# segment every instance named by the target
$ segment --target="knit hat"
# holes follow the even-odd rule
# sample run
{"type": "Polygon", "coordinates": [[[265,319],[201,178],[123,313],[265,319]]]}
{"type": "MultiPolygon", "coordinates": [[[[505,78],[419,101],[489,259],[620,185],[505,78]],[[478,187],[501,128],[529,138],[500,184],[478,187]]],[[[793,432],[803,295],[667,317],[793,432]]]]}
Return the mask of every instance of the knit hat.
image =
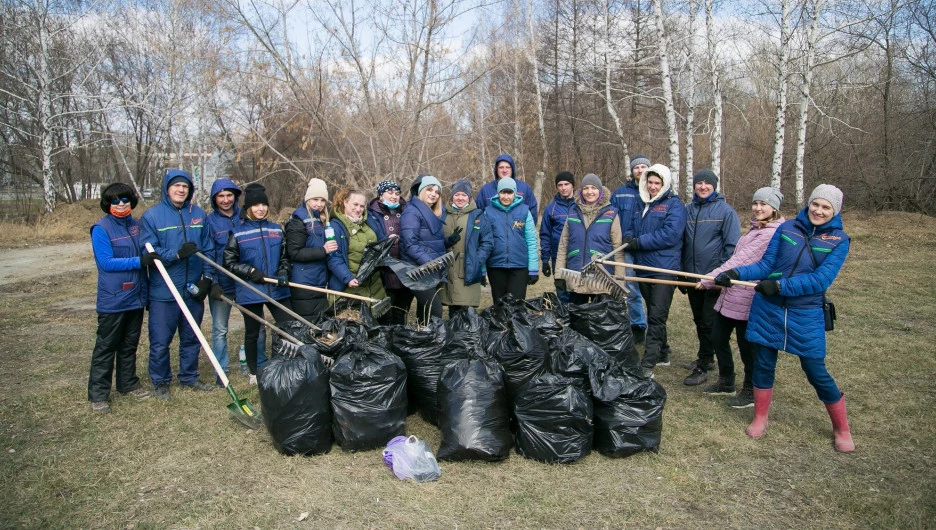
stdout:
{"type": "Polygon", "coordinates": [[[393,180],[383,180],[377,184],[376,191],[378,199],[383,195],[386,191],[393,190],[401,191],[400,185],[393,180]]]}
{"type": "Polygon", "coordinates": [[[581,187],[583,188],[589,185],[596,187],[600,192],[602,189],[602,183],[599,177],[596,174],[590,173],[584,176],[581,182],[581,187]]]}
{"type": "Polygon", "coordinates": [[[631,158],[630,169],[632,173],[635,166],[642,164],[649,166],[651,165],[651,160],[645,155],[641,154],[637,154],[631,158]]]}
{"type": "Polygon", "coordinates": [[[431,185],[435,185],[441,190],[442,186],[440,182],[436,177],[430,175],[426,175],[422,177],[422,178],[418,188],[417,195],[423,191],[427,187],[431,185]]]}
{"type": "Polygon", "coordinates": [[[772,187],[762,187],[755,192],[751,202],[760,201],[770,206],[775,210],[779,210],[783,197],[782,193],[778,190],[772,187]]]}
{"type": "Polygon", "coordinates": [[[504,190],[508,190],[516,192],[517,188],[516,182],[513,178],[505,177],[498,180],[497,185],[497,192],[499,193],[504,190]]]}
{"type": "Polygon", "coordinates": [[[172,177],[166,185],[167,189],[176,183],[181,182],[191,187],[191,184],[188,178],[180,174],[175,175],[177,176],[172,177]]]}
{"type": "Polygon", "coordinates": [[[470,198],[472,195],[472,187],[469,181],[465,179],[461,179],[452,184],[451,191],[453,196],[459,192],[465,193],[470,198]]]}
{"type": "Polygon", "coordinates": [[[244,204],[243,208],[246,209],[258,204],[262,204],[269,205],[269,201],[265,193],[265,189],[261,184],[253,183],[246,186],[244,193],[244,204]]]}
{"type": "Polygon", "coordinates": [[[693,177],[693,186],[700,182],[705,182],[711,185],[712,187],[717,188],[718,184],[718,177],[711,169],[702,169],[696,172],[693,177]]]}
{"type": "Polygon", "coordinates": [[[304,196],[304,200],[307,201],[313,198],[323,198],[327,201],[329,197],[326,184],[323,180],[316,178],[312,178],[309,182],[307,189],[304,196]]]}
{"type": "Polygon", "coordinates": [[[555,184],[557,185],[561,182],[568,182],[574,186],[575,184],[574,177],[571,172],[564,171],[557,174],[555,178],[555,184]]]}
{"type": "Polygon", "coordinates": [[[834,214],[840,213],[843,200],[843,192],[838,188],[832,185],[826,184],[820,184],[814,189],[809,197],[807,204],[811,203],[815,199],[823,199],[829,202],[833,208],[834,214]]]}

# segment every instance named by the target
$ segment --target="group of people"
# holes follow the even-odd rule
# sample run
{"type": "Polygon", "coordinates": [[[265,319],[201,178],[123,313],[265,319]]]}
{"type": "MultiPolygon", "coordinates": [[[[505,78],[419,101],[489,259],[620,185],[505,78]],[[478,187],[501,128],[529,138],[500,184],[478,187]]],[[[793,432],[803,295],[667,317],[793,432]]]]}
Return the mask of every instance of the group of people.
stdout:
{"type": "MultiPolygon", "coordinates": [[[[415,299],[415,321],[423,323],[430,319],[480,305],[481,286],[489,283],[494,304],[507,295],[525,299],[527,287],[558,270],[579,271],[598,257],[615,263],[606,270],[627,286],[627,320],[638,344],[644,344],[641,374],[652,378],[655,366],[671,364],[666,322],[676,287],[688,296],[700,346],[685,385],[701,385],[717,364],[719,379],[704,390],[713,394],[734,394],[728,405],[740,408],[754,405],[754,421],[746,432],[756,438],[766,430],[778,350],[798,355],[807,377],[830,412],[838,451],[854,450],[845,414],[844,397],[825,368],[823,298],[848,253],[849,241],[841,226],[842,191],[821,184],[792,222],[780,216],[781,194],[774,188],[760,188],[752,198],[750,230],[742,236],[738,216],[718,191],[718,176],[707,168],[693,175],[693,200],[684,206],[674,189],[669,168],[639,154],[630,159],[631,179],[612,193],[596,174],[585,174],[578,189],[573,174],[564,171],[555,176],[556,196],[545,207],[537,234],[538,205],[531,188],[516,177],[514,160],[507,153],[494,160],[494,177],[475,194],[471,182],[460,179],[447,188],[433,175],[419,175],[411,185],[406,201],[396,180],[380,181],[370,201],[364,191],[344,188],[331,196],[324,180],[312,178],[300,203],[284,227],[269,220],[269,200],[259,183],[241,188],[228,179],[218,179],[211,190],[211,215],[192,203],[192,180],[186,172],[172,169],[165,177],[163,200],[135,221],[130,214],[138,200],[132,188],[119,182],[104,189],[100,204],[106,215],[90,230],[98,271],[98,329],[87,393],[94,411],[105,412],[115,363],[117,391],[141,398],[149,396],[134,372],[144,308],[149,308],[149,371],[157,399],[170,399],[169,342],[179,333],[179,384],[202,392],[215,388],[199,379],[197,358],[199,343],[154,264],[160,260],[199,325],[204,311],[204,299],[211,294],[212,346],[222,368],[227,370],[227,326],[232,300],[244,310],[261,316],[265,304],[276,321],[291,319],[284,308],[312,321],[320,320],[334,303],[334,296],[305,288],[322,288],[378,299],[389,297],[392,309],[380,319],[385,324],[404,324],[415,299]],[[389,268],[358,277],[367,246],[392,238],[389,255],[411,266],[422,266],[452,252],[454,260],[436,284],[415,286],[389,268]],[[738,390],[729,338],[735,331],[745,374],[738,390]],[[759,281],[754,288],[734,283],[745,280],[759,281]]],[[[569,281],[558,273],[553,283],[560,301],[579,305],[608,292],[597,283],[569,281]]],[[[245,319],[245,356],[251,384],[265,361],[263,327],[252,319],[245,319]]]]}

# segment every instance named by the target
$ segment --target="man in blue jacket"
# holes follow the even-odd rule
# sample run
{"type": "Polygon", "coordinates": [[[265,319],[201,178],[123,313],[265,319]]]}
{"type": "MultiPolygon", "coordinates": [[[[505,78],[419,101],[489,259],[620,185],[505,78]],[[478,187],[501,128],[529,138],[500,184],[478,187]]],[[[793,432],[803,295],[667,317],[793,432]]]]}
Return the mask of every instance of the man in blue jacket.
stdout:
{"type": "MultiPolygon", "coordinates": [[[[204,299],[210,291],[213,274],[208,265],[194,255],[197,251],[212,253],[213,245],[204,210],[191,203],[193,184],[188,172],[170,169],[165,176],[162,201],[145,212],[142,217],[142,244],[150,243],[161,258],[170,278],[198,324],[200,325],[204,310],[204,299]]],[[[149,371],[157,399],[166,400],[170,398],[169,386],[172,379],[169,352],[169,346],[177,330],[179,337],[179,367],[178,380],[182,386],[201,391],[212,391],[214,386],[199,381],[198,364],[199,341],[155,266],[149,269],[149,332],[150,348],[149,371]]]]}
{"type": "MultiPolygon", "coordinates": [[[[223,260],[223,250],[229,235],[239,222],[240,209],[237,204],[242,191],[235,183],[228,179],[220,178],[215,181],[211,188],[210,197],[213,210],[207,217],[208,228],[213,242],[213,248],[209,256],[214,261],[220,264],[223,260]]],[[[209,306],[212,322],[212,349],[222,369],[228,373],[229,356],[227,340],[228,324],[231,311],[230,305],[214,296],[209,299],[209,306]]],[[[213,294],[223,294],[233,301],[235,294],[235,281],[222,274],[215,274],[216,282],[212,287],[213,294]]]]}
{"type": "Polygon", "coordinates": [[[514,160],[510,155],[505,153],[497,157],[494,164],[494,180],[488,182],[482,186],[476,198],[476,205],[479,209],[483,210],[491,205],[491,199],[497,197],[498,193],[498,183],[501,178],[511,178],[515,180],[516,184],[516,194],[528,208],[534,220],[538,219],[538,211],[537,202],[532,189],[527,183],[517,180],[514,160]]]}
{"type": "MultiPolygon", "coordinates": [[[[628,233],[632,225],[635,212],[643,209],[643,202],[640,196],[639,187],[641,177],[651,164],[650,159],[642,154],[636,154],[631,160],[630,166],[631,174],[631,179],[614,191],[611,198],[611,205],[618,209],[622,235],[628,233]]],[[[628,282],[627,309],[635,344],[644,344],[647,325],[647,317],[638,282],[628,282]]],[[[634,264],[634,249],[624,249],[625,263],[634,264]]],[[[632,270],[628,270],[626,275],[633,276],[632,270]]]]}
{"type": "MultiPolygon", "coordinates": [[[[541,270],[544,276],[549,277],[556,263],[559,243],[566,220],[574,208],[575,204],[574,195],[574,187],[575,183],[573,174],[569,172],[559,172],[555,178],[557,192],[553,200],[546,205],[540,225],[540,246],[542,266],[541,270]]],[[[569,293],[564,289],[557,287],[556,292],[560,301],[569,304],[569,293]]]]}
{"type": "MultiPolygon", "coordinates": [[[[681,271],[699,274],[706,274],[720,266],[730,258],[740,237],[740,222],[735,210],[726,203],[723,195],[717,192],[718,178],[711,169],[700,169],[693,177],[694,196],[692,202],[687,205],[687,221],[683,239],[681,271]]],[[[685,366],[693,371],[684,381],[684,385],[695,386],[707,381],[707,370],[714,365],[715,352],[711,336],[711,331],[716,315],[715,304],[721,292],[714,289],[697,290],[680,287],[680,291],[688,295],[699,342],[699,347],[696,362],[685,366]]]]}

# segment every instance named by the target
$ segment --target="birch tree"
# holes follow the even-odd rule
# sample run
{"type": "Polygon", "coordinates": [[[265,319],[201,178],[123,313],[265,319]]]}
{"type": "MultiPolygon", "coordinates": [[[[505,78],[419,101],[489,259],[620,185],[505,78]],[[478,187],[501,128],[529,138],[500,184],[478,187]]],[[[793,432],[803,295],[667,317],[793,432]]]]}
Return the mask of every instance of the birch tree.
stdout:
{"type": "MultiPolygon", "coordinates": [[[[541,149],[542,155],[539,170],[545,173],[548,163],[548,157],[547,142],[545,130],[541,88],[540,86],[538,61],[536,55],[536,34],[533,19],[534,15],[533,6],[533,0],[529,0],[527,6],[527,21],[529,33],[529,45],[527,49],[528,57],[532,66],[532,80],[535,90],[538,129],[541,143],[541,149]]],[[[542,182],[538,186],[542,188],[542,182]]]]}
{"type": "MultiPolygon", "coordinates": [[[[716,33],[714,29],[714,13],[713,0],[705,0],[706,26],[706,37],[707,47],[710,64],[710,77],[712,86],[713,112],[710,141],[711,157],[711,169],[721,178],[721,157],[723,114],[723,96],[720,78],[718,53],[716,39],[716,33]]],[[[719,178],[719,187],[721,188],[724,179],[719,178]]]]}
{"type": "Polygon", "coordinates": [[[653,13],[658,39],[657,45],[658,49],[663,97],[662,96],[666,123],[666,129],[668,140],[669,166],[673,178],[672,189],[678,190],[678,184],[680,169],[679,138],[677,127],[677,121],[669,62],[668,51],[668,41],[665,30],[662,0],[653,0],[653,13]]]}
{"type": "Polygon", "coordinates": [[[686,138],[685,197],[691,198],[694,192],[692,178],[693,174],[694,154],[694,117],[696,101],[695,94],[696,90],[695,81],[695,38],[696,0],[688,0],[689,17],[688,22],[688,29],[686,41],[687,59],[687,78],[685,132],[686,138]]]}
{"type": "Polygon", "coordinates": [[[780,40],[776,67],[777,79],[777,96],[774,126],[774,148],[771,171],[771,186],[778,189],[781,185],[782,164],[783,160],[785,131],[790,54],[791,30],[792,4],[794,0],[779,0],[781,12],[779,24],[780,28],[780,40]]]}
{"type": "Polygon", "coordinates": [[[623,128],[622,121],[616,108],[612,96],[612,68],[611,51],[615,48],[611,35],[612,20],[611,15],[610,0],[602,0],[603,16],[603,33],[604,41],[601,51],[604,63],[604,96],[606,109],[613,123],[615,132],[624,162],[624,166],[629,168],[630,164],[629,150],[623,128]]]}
{"type": "Polygon", "coordinates": [[[804,10],[810,22],[804,40],[805,52],[803,62],[803,68],[801,73],[799,115],[796,156],[795,163],[795,197],[797,209],[801,209],[804,205],[804,162],[807,136],[808,114],[811,100],[810,95],[810,87],[812,83],[817,41],[819,34],[819,22],[826,0],[806,0],[804,10]]]}

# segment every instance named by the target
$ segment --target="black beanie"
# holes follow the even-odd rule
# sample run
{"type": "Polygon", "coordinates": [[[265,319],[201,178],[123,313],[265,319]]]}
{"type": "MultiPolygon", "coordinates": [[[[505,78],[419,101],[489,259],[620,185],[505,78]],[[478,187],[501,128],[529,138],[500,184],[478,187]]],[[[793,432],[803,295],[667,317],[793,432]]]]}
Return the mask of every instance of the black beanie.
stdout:
{"type": "Polygon", "coordinates": [[[244,203],[243,208],[246,209],[257,204],[262,204],[269,205],[269,201],[267,196],[265,193],[265,188],[259,184],[254,183],[247,185],[244,191],[244,203]]]}
{"type": "Polygon", "coordinates": [[[555,184],[558,185],[558,183],[563,181],[571,183],[574,187],[575,184],[574,177],[571,172],[564,171],[557,174],[555,178],[555,184]]]}
{"type": "Polygon", "coordinates": [[[702,169],[695,173],[693,177],[693,185],[699,182],[706,182],[715,188],[717,188],[718,184],[718,178],[716,174],[710,169],[702,169]]]}

